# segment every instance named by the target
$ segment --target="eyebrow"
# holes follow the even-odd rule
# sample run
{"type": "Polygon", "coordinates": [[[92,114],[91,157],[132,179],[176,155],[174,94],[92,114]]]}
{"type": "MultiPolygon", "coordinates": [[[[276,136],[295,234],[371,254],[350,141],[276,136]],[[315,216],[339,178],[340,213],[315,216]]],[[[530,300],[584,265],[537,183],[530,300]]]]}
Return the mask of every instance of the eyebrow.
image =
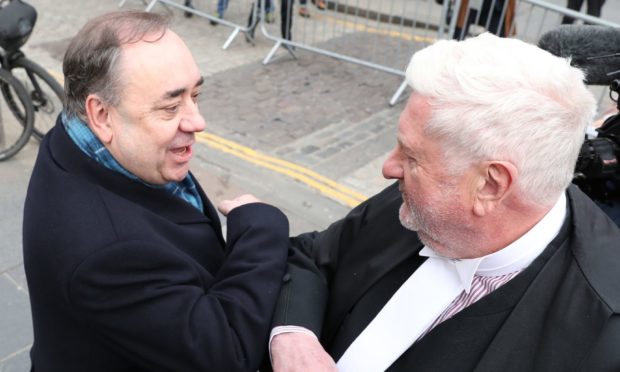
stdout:
{"type": "MultiPolygon", "coordinates": [[[[165,93],[162,98],[162,100],[166,100],[178,97],[185,93],[187,90],[187,88],[179,88],[165,93]]],[[[200,86],[204,83],[204,78],[202,75],[199,80],[196,83],[193,88],[196,88],[200,86]]]]}

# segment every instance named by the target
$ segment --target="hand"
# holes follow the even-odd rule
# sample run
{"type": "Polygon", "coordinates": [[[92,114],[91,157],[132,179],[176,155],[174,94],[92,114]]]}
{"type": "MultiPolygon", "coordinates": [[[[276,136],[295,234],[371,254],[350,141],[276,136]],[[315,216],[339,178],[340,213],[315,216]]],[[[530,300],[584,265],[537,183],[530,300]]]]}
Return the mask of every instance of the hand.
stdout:
{"type": "Polygon", "coordinates": [[[326,372],[331,371],[338,372],[334,360],[324,350],[316,338],[307,334],[296,332],[288,332],[275,335],[271,342],[271,349],[272,365],[274,372],[294,372],[298,371],[302,372],[311,371],[326,372]]]}
{"type": "Polygon", "coordinates": [[[218,204],[217,208],[220,212],[226,216],[234,209],[243,205],[260,202],[260,200],[252,195],[246,194],[237,197],[231,200],[223,200],[218,204]]]}

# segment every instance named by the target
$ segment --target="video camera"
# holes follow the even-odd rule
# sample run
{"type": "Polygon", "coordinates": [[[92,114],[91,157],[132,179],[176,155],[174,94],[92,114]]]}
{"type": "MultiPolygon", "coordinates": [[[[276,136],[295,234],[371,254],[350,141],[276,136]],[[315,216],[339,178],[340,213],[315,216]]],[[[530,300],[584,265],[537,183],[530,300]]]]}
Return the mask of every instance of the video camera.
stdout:
{"type": "MultiPolygon", "coordinates": [[[[596,130],[598,134],[596,138],[585,140],[580,151],[575,170],[575,176],[573,182],[592,198],[602,202],[620,201],[620,114],[618,113],[606,119],[602,126],[596,130]]],[[[610,97],[617,103],[617,107],[620,112],[620,104],[618,100],[620,93],[620,79],[615,79],[610,85],[610,97]],[[615,92],[616,98],[612,98],[615,92]]]]}
{"type": "MultiPolygon", "coordinates": [[[[591,85],[608,85],[610,89],[610,95],[620,112],[620,105],[617,100],[620,92],[620,29],[606,26],[582,25],[563,25],[544,34],[537,43],[539,47],[555,55],[562,57],[570,57],[571,65],[581,68],[585,73],[585,83],[591,85]]],[[[581,189],[593,199],[604,204],[620,206],[620,113],[608,118],[600,128],[596,129],[597,138],[587,138],[583,144],[577,161],[573,183],[577,184],[581,189]]]]}

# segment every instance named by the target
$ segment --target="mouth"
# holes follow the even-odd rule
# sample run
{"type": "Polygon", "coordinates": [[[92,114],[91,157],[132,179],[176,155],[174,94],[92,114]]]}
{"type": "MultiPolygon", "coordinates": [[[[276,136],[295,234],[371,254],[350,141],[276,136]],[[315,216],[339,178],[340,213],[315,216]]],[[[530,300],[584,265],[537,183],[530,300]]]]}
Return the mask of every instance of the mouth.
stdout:
{"type": "Polygon", "coordinates": [[[182,155],[186,153],[187,151],[191,151],[190,147],[188,146],[182,146],[184,147],[175,148],[171,150],[174,153],[178,155],[182,155]]]}
{"type": "Polygon", "coordinates": [[[179,161],[187,161],[191,158],[192,154],[192,145],[190,144],[191,145],[177,147],[173,148],[170,150],[174,155],[178,157],[179,161]]]}

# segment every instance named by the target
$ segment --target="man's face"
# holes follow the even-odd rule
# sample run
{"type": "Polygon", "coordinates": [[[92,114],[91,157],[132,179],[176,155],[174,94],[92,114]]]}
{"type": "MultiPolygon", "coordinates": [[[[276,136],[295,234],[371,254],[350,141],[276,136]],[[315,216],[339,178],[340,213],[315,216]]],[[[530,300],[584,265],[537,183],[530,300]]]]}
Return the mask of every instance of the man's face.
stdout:
{"type": "Polygon", "coordinates": [[[194,133],[204,130],[205,122],[199,111],[196,103],[202,82],[202,78],[190,52],[180,38],[168,29],[162,38],[154,42],[141,41],[123,46],[119,64],[119,74],[121,81],[121,100],[118,106],[110,107],[108,120],[112,136],[107,146],[116,160],[129,171],[144,181],[153,184],[163,184],[184,179],[189,171],[189,162],[193,154],[194,133]]]}
{"type": "Polygon", "coordinates": [[[397,145],[383,165],[383,174],[386,178],[399,180],[399,188],[403,196],[403,203],[399,211],[401,223],[408,229],[417,231],[422,242],[443,256],[457,258],[466,257],[468,253],[459,251],[467,245],[463,240],[469,238],[471,222],[467,206],[470,204],[472,188],[468,171],[456,177],[448,174],[439,142],[424,135],[423,129],[430,116],[430,108],[425,98],[414,93],[400,117],[398,131],[397,145]]]}

